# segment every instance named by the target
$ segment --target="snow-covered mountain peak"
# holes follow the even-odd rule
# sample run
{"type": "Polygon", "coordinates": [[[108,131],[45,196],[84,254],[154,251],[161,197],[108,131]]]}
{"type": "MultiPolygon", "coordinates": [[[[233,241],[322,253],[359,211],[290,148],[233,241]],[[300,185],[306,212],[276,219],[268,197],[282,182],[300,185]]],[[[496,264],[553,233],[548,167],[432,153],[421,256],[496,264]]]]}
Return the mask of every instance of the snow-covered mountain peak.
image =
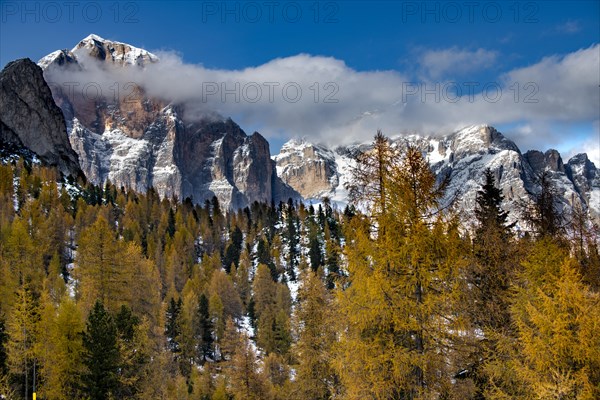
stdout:
{"type": "Polygon", "coordinates": [[[88,42],[95,41],[102,42],[106,42],[106,40],[98,35],[91,33],[93,34],[89,34],[88,36],[81,40],[81,42],[88,42]]]}
{"type": "Polygon", "coordinates": [[[57,50],[41,58],[37,63],[42,69],[46,69],[49,65],[59,58],[65,54],[65,50],[57,50]]]}
{"type": "Polygon", "coordinates": [[[184,199],[188,197],[199,203],[217,197],[224,209],[245,207],[255,201],[268,202],[279,198],[279,193],[295,193],[275,177],[268,142],[259,134],[249,136],[230,119],[226,119],[214,111],[204,110],[200,113],[187,109],[185,104],[175,104],[147,93],[142,85],[122,85],[117,97],[110,82],[120,82],[125,75],[123,69],[135,72],[159,61],[155,55],[143,49],[92,34],[83,39],[71,50],[57,50],[39,61],[48,82],[58,82],[62,79],[71,79],[70,73],[78,72],[72,79],[85,79],[88,71],[91,79],[98,79],[109,84],[102,96],[86,96],[83,90],[66,91],[61,84],[52,84],[53,98],[64,114],[71,146],[78,155],[81,168],[89,181],[102,186],[108,179],[117,185],[143,192],[152,187],[162,196],[184,199]]]}
{"type": "Polygon", "coordinates": [[[321,159],[332,160],[335,158],[333,151],[322,145],[309,142],[306,138],[294,138],[283,144],[279,154],[273,158],[276,162],[280,159],[288,159],[292,157],[305,160],[323,160],[321,159]]]}
{"type": "Polygon", "coordinates": [[[596,170],[597,167],[595,165],[588,157],[587,153],[579,153],[569,159],[567,163],[572,168],[576,168],[583,172],[583,171],[587,171],[596,170]]]}
{"type": "Polygon", "coordinates": [[[82,54],[86,54],[102,61],[110,61],[114,64],[125,66],[129,65],[144,66],[150,63],[154,63],[159,61],[158,57],[146,50],[138,48],[126,43],[108,40],[94,34],[90,34],[79,42],[71,51],[74,55],[82,54]]]}
{"type": "Polygon", "coordinates": [[[64,49],[55,51],[40,59],[37,63],[44,71],[48,70],[51,66],[62,67],[69,64],[76,65],[80,68],[85,68],[85,59],[90,58],[104,62],[108,62],[112,65],[122,66],[134,66],[143,67],[151,63],[155,63],[160,61],[159,57],[148,51],[122,42],[108,40],[94,34],[90,34],[70,50],[64,49]]]}
{"type": "MultiPolygon", "coordinates": [[[[551,171],[551,178],[560,194],[561,209],[569,210],[576,204],[581,204],[594,216],[600,215],[600,171],[590,162],[585,154],[575,156],[565,164],[557,150],[532,151],[522,154],[516,144],[490,125],[482,124],[465,127],[447,135],[426,136],[415,134],[392,139],[394,147],[408,144],[419,147],[435,173],[439,176],[449,176],[451,180],[444,203],[457,198],[457,207],[470,215],[475,206],[475,198],[483,180],[483,171],[488,168],[493,172],[498,186],[505,196],[503,207],[511,212],[513,220],[521,218],[519,203],[531,199],[531,195],[539,191],[539,176],[542,171],[551,171]]],[[[352,165],[357,153],[372,148],[369,143],[336,148],[333,152],[324,146],[314,145],[304,140],[293,140],[283,146],[280,154],[273,157],[277,164],[278,176],[306,199],[316,199],[326,195],[342,205],[347,199],[344,183],[350,179],[352,165]],[[323,155],[332,154],[332,160],[323,155]]]]}
{"type": "Polygon", "coordinates": [[[496,152],[504,150],[510,150],[520,152],[515,143],[508,139],[493,127],[486,124],[468,126],[455,132],[447,137],[452,141],[452,150],[458,155],[466,153],[483,153],[496,152]]]}
{"type": "Polygon", "coordinates": [[[41,58],[37,63],[45,72],[51,66],[62,66],[70,64],[77,64],[77,60],[75,55],[70,51],[66,49],[61,50],[57,50],[41,58]]]}
{"type": "Polygon", "coordinates": [[[339,185],[338,173],[336,171],[336,155],[333,151],[322,145],[313,144],[303,138],[301,139],[292,139],[284,144],[281,149],[280,153],[272,158],[276,163],[277,171],[277,175],[287,184],[295,189],[303,198],[308,199],[319,198],[322,194],[328,193],[339,185]]]}

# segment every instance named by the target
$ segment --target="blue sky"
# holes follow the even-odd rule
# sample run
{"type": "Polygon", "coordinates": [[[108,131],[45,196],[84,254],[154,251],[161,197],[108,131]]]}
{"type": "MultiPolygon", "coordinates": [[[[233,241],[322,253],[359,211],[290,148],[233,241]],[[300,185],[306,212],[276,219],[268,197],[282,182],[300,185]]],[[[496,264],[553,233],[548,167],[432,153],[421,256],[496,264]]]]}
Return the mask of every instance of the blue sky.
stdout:
{"type": "Polygon", "coordinates": [[[165,3],[157,1],[1,2],[0,65],[21,57],[39,58],[57,49],[70,48],[90,33],[131,44],[161,54],[165,52],[175,53],[178,65],[193,65],[205,70],[241,72],[253,69],[270,81],[280,79],[281,68],[300,68],[300,73],[306,73],[305,64],[340,68],[332,79],[339,79],[340,104],[335,109],[325,104],[309,107],[281,107],[281,116],[269,110],[261,119],[262,108],[222,108],[234,116],[246,131],[258,130],[268,136],[276,149],[288,136],[302,136],[334,142],[347,136],[357,140],[371,138],[373,127],[381,127],[391,135],[408,131],[450,131],[462,123],[490,122],[526,149],[555,147],[563,152],[586,151],[600,157],[599,105],[600,1],[427,1],[279,1],[182,1],[165,3]],[[489,104],[473,108],[470,104],[441,106],[425,103],[436,102],[434,94],[420,98],[420,90],[441,90],[449,82],[456,82],[446,94],[455,92],[457,85],[464,92],[469,82],[477,82],[476,93],[488,83],[499,84],[505,97],[519,95],[519,102],[529,93],[537,102],[530,111],[519,111],[519,104],[489,104]],[[368,89],[378,90],[381,81],[370,79],[377,73],[408,85],[397,89],[416,88],[417,92],[403,110],[384,107],[389,97],[374,98],[368,89]],[[572,111],[556,112],[555,99],[561,96],[573,106],[572,111]],[[348,119],[325,125],[314,122],[345,113],[348,119]],[[365,118],[367,112],[370,119],[352,127],[351,134],[343,135],[350,121],[365,118]],[[525,88],[525,82],[507,79],[524,76],[538,86],[525,88]],[[581,72],[590,76],[578,77],[578,64],[590,64],[581,72]],[[272,67],[274,59],[289,60],[284,66],[272,67]],[[433,120],[425,124],[410,119],[426,119],[429,114],[433,120]],[[585,88],[585,96],[578,96],[576,89],[585,88]],[[364,103],[357,103],[356,97],[365,97],[364,103]],[[285,119],[294,120],[286,128],[285,119]],[[362,90],[354,91],[353,82],[362,90]],[[564,82],[564,86],[556,86],[556,81],[564,82]],[[494,117],[495,108],[501,117],[494,117]],[[302,53],[309,58],[297,58],[302,53]]]}

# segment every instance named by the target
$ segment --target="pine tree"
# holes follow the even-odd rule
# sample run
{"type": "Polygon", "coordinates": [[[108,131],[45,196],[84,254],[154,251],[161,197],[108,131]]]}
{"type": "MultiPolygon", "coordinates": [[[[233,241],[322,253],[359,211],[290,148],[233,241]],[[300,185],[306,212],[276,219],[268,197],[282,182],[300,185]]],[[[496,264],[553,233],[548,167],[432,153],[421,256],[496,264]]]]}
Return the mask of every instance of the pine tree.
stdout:
{"type": "Polygon", "coordinates": [[[120,356],[117,341],[117,329],[113,319],[100,301],[96,301],[88,317],[86,325],[86,330],[83,336],[83,362],[87,370],[82,377],[84,392],[91,400],[104,400],[108,398],[118,390],[119,382],[118,375],[120,364],[120,356]]]}
{"type": "Polygon", "coordinates": [[[386,138],[378,133],[373,151],[360,160],[351,192],[355,201],[366,205],[370,211],[370,219],[353,218],[350,223],[346,254],[348,261],[349,285],[340,295],[340,309],[343,323],[336,365],[337,370],[346,390],[345,399],[441,397],[456,395],[460,390],[464,396],[467,382],[453,385],[454,376],[463,366],[460,346],[462,339],[458,332],[464,329],[463,320],[456,300],[464,245],[459,236],[455,220],[441,212],[439,203],[444,193],[444,181],[440,186],[418,148],[408,146],[401,151],[392,149],[386,138]],[[361,189],[361,182],[367,185],[361,189]]]}
{"type": "Polygon", "coordinates": [[[97,299],[110,310],[117,310],[121,304],[127,304],[130,300],[130,293],[129,283],[133,275],[124,250],[122,244],[115,239],[115,234],[104,217],[99,216],[94,224],[82,232],[77,253],[75,276],[79,281],[79,293],[84,310],[89,310],[97,299]]]}
{"type": "Polygon", "coordinates": [[[37,342],[37,338],[39,321],[39,304],[32,291],[28,285],[23,285],[17,289],[15,304],[8,317],[6,330],[9,339],[6,345],[9,371],[15,381],[19,383],[19,387],[18,392],[27,394],[32,392],[32,372],[36,357],[35,346],[37,342]]]}
{"type": "Polygon", "coordinates": [[[597,333],[600,328],[600,295],[583,283],[574,262],[555,239],[545,238],[534,245],[524,264],[510,311],[517,331],[517,339],[503,344],[501,356],[487,366],[490,379],[486,395],[490,398],[560,399],[564,398],[593,399],[600,397],[600,338],[597,333]]]}
{"type": "Polygon", "coordinates": [[[463,290],[464,300],[473,328],[485,336],[475,347],[472,355],[473,361],[466,374],[474,379],[479,389],[478,397],[481,397],[488,379],[485,375],[483,364],[493,359],[498,352],[497,347],[502,338],[512,334],[510,312],[511,282],[514,278],[517,260],[515,259],[517,255],[510,231],[512,225],[507,224],[508,212],[502,210],[501,205],[503,198],[501,190],[496,187],[493,173],[488,168],[484,173],[485,180],[481,190],[477,192],[475,214],[477,221],[475,228],[473,243],[473,258],[466,271],[466,286],[463,290]]]}
{"type": "Polygon", "coordinates": [[[210,316],[210,311],[208,298],[203,294],[201,294],[198,303],[198,314],[197,331],[196,335],[198,343],[198,347],[199,359],[202,364],[209,358],[212,358],[212,347],[213,341],[212,324],[210,316]]]}
{"type": "Polygon", "coordinates": [[[295,334],[298,339],[292,351],[299,363],[295,367],[296,375],[294,381],[294,397],[299,400],[306,399],[323,400],[331,398],[336,389],[337,378],[331,362],[336,335],[334,320],[333,300],[330,293],[326,289],[318,275],[310,271],[306,271],[301,276],[301,284],[298,295],[298,302],[293,320],[295,334]]]}
{"type": "Polygon", "coordinates": [[[167,339],[169,349],[174,353],[179,353],[180,349],[180,346],[178,342],[178,338],[180,334],[179,315],[181,311],[182,303],[180,298],[177,302],[172,296],[171,298],[166,312],[165,331],[165,335],[167,339]]]}
{"type": "Polygon", "coordinates": [[[83,352],[82,333],[84,329],[84,321],[74,301],[66,295],[62,300],[57,310],[52,306],[43,314],[41,324],[45,329],[40,333],[44,338],[43,347],[38,350],[40,357],[40,368],[43,379],[43,385],[39,391],[39,395],[48,398],[63,400],[81,398],[80,386],[83,370],[82,356],[83,352]]]}

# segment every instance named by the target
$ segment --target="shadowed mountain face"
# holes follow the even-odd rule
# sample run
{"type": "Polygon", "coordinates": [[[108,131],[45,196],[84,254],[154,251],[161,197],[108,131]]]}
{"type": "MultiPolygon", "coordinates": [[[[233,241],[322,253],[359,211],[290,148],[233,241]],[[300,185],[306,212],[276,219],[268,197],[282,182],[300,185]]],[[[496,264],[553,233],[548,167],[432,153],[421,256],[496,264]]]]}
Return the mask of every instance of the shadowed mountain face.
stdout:
{"type": "Polygon", "coordinates": [[[176,196],[181,199],[188,197],[199,203],[216,196],[225,208],[241,208],[255,201],[269,202],[287,189],[276,178],[270,155],[268,142],[257,132],[249,136],[233,121],[212,113],[200,116],[187,117],[185,105],[172,103],[168,100],[148,97],[143,88],[132,83],[128,86],[123,85],[123,94],[109,96],[91,96],[83,90],[76,90],[91,82],[79,82],[75,89],[65,83],[65,76],[86,76],[81,72],[102,70],[105,76],[114,74],[116,83],[123,69],[142,69],[161,60],[153,54],[126,44],[106,40],[91,34],[70,50],[59,50],[41,59],[38,64],[45,70],[45,77],[52,85],[54,97],[66,117],[70,142],[79,156],[82,169],[90,180],[98,184],[109,180],[119,186],[126,186],[142,192],[153,186],[161,196],[176,196]]]}
{"type": "Polygon", "coordinates": [[[53,101],[51,91],[44,79],[41,68],[28,59],[21,59],[9,63],[0,74],[0,145],[17,150],[25,148],[33,152],[45,164],[56,166],[64,176],[78,176],[80,172],[77,155],[71,148],[67,134],[65,120],[61,111],[53,101]]]}

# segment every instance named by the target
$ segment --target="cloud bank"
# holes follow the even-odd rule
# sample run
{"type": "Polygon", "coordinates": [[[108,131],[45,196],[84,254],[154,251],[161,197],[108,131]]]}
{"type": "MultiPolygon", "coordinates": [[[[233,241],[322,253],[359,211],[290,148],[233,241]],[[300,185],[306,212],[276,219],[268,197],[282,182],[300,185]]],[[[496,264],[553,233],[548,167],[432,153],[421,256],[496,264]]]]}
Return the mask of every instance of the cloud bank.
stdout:
{"type": "Polygon", "coordinates": [[[439,80],[448,71],[468,72],[485,66],[497,59],[497,53],[482,49],[471,51],[454,48],[422,53],[421,61],[430,65],[424,74],[414,75],[394,70],[372,71],[357,71],[335,58],[304,54],[276,59],[264,64],[239,70],[212,69],[186,63],[175,53],[157,53],[161,61],[143,69],[133,68],[106,69],[89,60],[83,60],[85,70],[50,76],[54,82],[77,81],[83,85],[87,82],[98,82],[106,90],[117,81],[121,89],[130,81],[144,88],[149,95],[184,104],[189,115],[199,115],[211,111],[232,117],[243,127],[257,129],[268,138],[303,136],[315,141],[331,144],[370,140],[377,129],[382,129],[389,136],[417,132],[428,134],[445,134],[470,124],[511,124],[529,127],[514,132],[526,142],[541,149],[549,148],[557,137],[548,137],[548,129],[535,130],[555,124],[598,124],[600,104],[600,44],[567,54],[547,57],[532,65],[508,71],[490,82],[439,80]]]}

